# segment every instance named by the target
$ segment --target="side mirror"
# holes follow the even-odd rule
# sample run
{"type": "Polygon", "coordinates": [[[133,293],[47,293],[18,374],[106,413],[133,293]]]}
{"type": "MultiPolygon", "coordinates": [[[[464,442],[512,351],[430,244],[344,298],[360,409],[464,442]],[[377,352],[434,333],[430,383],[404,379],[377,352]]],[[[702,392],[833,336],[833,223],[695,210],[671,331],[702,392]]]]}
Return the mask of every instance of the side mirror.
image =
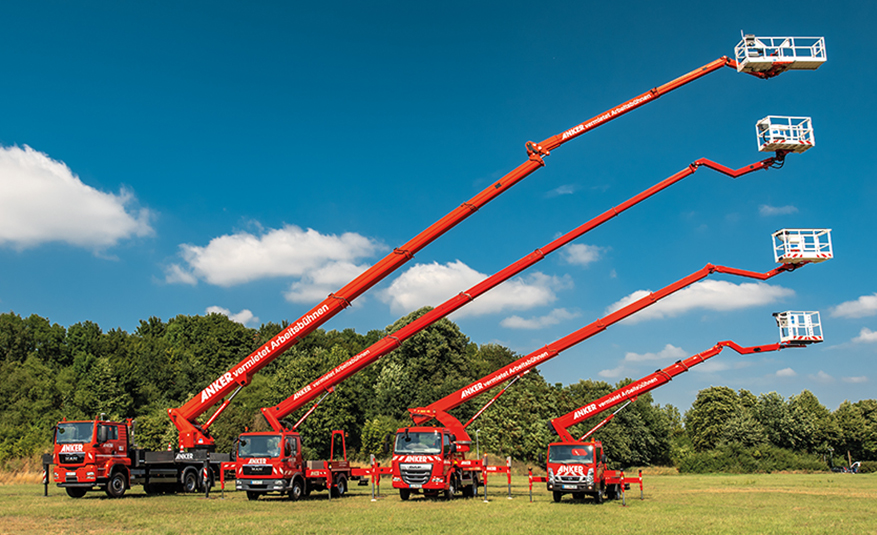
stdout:
{"type": "Polygon", "coordinates": [[[100,426],[98,429],[97,443],[100,445],[108,441],[108,434],[109,428],[105,426],[100,426]]]}
{"type": "Polygon", "coordinates": [[[452,454],[456,453],[457,451],[457,444],[455,443],[451,443],[449,447],[449,453],[452,454]]]}
{"type": "Polygon", "coordinates": [[[601,462],[605,464],[605,462],[606,464],[608,459],[606,454],[605,453],[601,455],[601,462]]]}
{"type": "Polygon", "coordinates": [[[292,448],[291,444],[287,441],[285,441],[284,446],[284,456],[288,457],[292,455],[292,448]]]}
{"type": "Polygon", "coordinates": [[[537,463],[543,470],[546,469],[546,461],[545,456],[542,452],[537,455],[537,463]]]}

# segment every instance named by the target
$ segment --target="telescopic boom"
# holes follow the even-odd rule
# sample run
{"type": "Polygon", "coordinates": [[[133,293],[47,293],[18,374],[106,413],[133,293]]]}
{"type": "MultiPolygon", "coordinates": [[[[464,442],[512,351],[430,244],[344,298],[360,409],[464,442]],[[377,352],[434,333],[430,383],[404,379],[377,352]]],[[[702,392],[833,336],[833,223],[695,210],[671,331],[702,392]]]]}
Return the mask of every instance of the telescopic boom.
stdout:
{"type": "MultiPolygon", "coordinates": [[[[207,447],[214,445],[208,429],[242,387],[248,385],[254,374],[349,305],[355,299],[412,258],[416,253],[494,198],[544,165],[543,157],[566,142],[656,99],[664,94],[724,67],[739,68],[735,60],[724,56],[698,69],[644,93],[540,143],[526,142],[528,160],[464,204],[459,207],[372,266],[337,292],[330,295],[242,361],[230,369],[181,407],[168,410],[169,416],[179,431],[180,448],[207,447]],[[228,396],[206,423],[198,424],[196,419],[228,396]]],[[[762,72],[742,70],[748,74],[761,78],[770,78],[779,73],[772,71],[762,72]]]]}

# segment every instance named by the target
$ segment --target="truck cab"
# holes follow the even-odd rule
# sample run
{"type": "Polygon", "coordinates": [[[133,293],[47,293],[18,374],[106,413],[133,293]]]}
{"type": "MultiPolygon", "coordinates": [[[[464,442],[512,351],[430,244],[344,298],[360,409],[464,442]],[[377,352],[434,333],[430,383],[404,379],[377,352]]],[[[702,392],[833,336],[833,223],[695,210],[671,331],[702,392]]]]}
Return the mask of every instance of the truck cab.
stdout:
{"type": "Polygon", "coordinates": [[[594,496],[596,503],[601,503],[608,491],[613,498],[616,492],[616,488],[607,488],[605,458],[601,441],[591,442],[556,442],[549,445],[546,467],[547,475],[547,489],[552,492],[554,501],[559,502],[564,494],[572,494],[574,499],[582,499],[587,495],[594,496]]]}
{"type": "Polygon", "coordinates": [[[87,491],[96,488],[102,488],[111,497],[121,497],[129,487],[129,481],[131,460],[128,454],[128,425],[124,423],[96,420],[89,421],[62,421],[55,426],[53,452],[53,479],[58,486],[66,489],[68,495],[75,498],[83,497],[87,491]]]}
{"type": "Polygon", "coordinates": [[[409,427],[398,430],[395,437],[392,461],[392,477],[393,487],[399,489],[401,500],[408,500],[412,493],[433,497],[443,494],[445,498],[453,498],[458,491],[467,497],[475,496],[479,484],[478,473],[481,469],[479,462],[465,459],[465,453],[470,450],[467,441],[458,441],[448,428],[420,427],[409,427]]]}
{"type": "Polygon", "coordinates": [[[278,432],[246,432],[238,437],[235,472],[236,490],[246,492],[249,500],[257,500],[261,495],[273,494],[286,495],[293,500],[298,500],[316,490],[325,490],[331,487],[332,496],[339,497],[346,493],[348,480],[351,479],[351,469],[346,457],[345,432],[333,431],[331,448],[334,455],[336,443],[336,435],[340,436],[340,444],[343,451],[341,460],[317,461],[304,461],[302,455],[301,438],[299,433],[294,431],[278,432]]]}

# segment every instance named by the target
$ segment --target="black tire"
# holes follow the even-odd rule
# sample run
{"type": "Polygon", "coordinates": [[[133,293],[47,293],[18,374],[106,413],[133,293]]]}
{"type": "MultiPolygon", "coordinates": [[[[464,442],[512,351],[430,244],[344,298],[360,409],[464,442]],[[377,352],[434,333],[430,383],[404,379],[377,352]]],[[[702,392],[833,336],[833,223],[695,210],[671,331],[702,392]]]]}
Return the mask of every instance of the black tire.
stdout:
{"type": "Polygon", "coordinates": [[[335,479],[332,491],[332,498],[339,498],[345,495],[347,491],[347,479],[344,474],[340,474],[335,477],[335,479]]]}
{"type": "Polygon", "coordinates": [[[182,492],[187,493],[193,493],[198,492],[200,486],[199,483],[199,477],[197,471],[191,469],[184,472],[181,482],[181,486],[182,492]]]}
{"type": "Polygon", "coordinates": [[[126,475],[121,471],[116,471],[111,476],[106,486],[105,491],[110,498],[121,498],[125,493],[127,486],[126,475]]]}
{"type": "Polygon", "coordinates": [[[399,489],[400,495],[400,500],[405,501],[409,500],[411,494],[411,490],[410,489],[406,489],[402,488],[404,489],[399,489]]]}
{"type": "Polygon", "coordinates": [[[614,484],[609,486],[607,490],[607,500],[617,500],[620,494],[619,490],[619,486],[614,484]]]}
{"type": "Polygon", "coordinates": [[[595,502],[597,504],[602,504],[604,501],[604,489],[600,488],[594,496],[595,502]]]}
{"type": "Polygon", "coordinates": [[[253,491],[246,491],[247,499],[251,501],[255,501],[258,500],[261,495],[261,493],[253,491]]]}
{"type": "Polygon", "coordinates": [[[478,489],[479,483],[477,475],[473,473],[472,481],[471,485],[467,486],[462,489],[462,496],[466,498],[470,498],[478,496],[478,489]]]}
{"type": "Polygon", "coordinates": [[[447,500],[451,500],[456,496],[458,487],[458,481],[456,476],[450,476],[448,484],[448,488],[444,490],[444,498],[447,500]]]}
{"type": "Polygon", "coordinates": [[[557,491],[553,491],[553,498],[554,502],[560,502],[564,493],[557,491]]]}
{"type": "Polygon", "coordinates": [[[82,498],[86,493],[88,489],[83,487],[68,487],[65,489],[69,497],[74,498],[82,498]]]}
{"type": "Polygon", "coordinates": [[[289,492],[289,498],[293,501],[297,501],[304,496],[304,484],[301,478],[295,477],[292,481],[291,486],[289,492]]]}

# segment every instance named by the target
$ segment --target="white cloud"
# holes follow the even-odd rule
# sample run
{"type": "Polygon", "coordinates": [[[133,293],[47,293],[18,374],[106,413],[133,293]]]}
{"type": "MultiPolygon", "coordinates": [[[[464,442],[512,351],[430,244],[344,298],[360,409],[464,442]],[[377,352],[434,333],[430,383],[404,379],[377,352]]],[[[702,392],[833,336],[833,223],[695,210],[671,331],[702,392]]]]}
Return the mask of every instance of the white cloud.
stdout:
{"type": "Polygon", "coordinates": [[[237,313],[233,314],[228,309],[217,306],[211,306],[206,309],[205,314],[215,313],[227,316],[231,320],[246,326],[255,326],[259,324],[259,318],[253,315],[253,313],[248,309],[244,309],[237,313]]]}
{"type": "Polygon", "coordinates": [[[759,212],[761,216],[765,216],[786,215],[797,213],[798,209],[794,205],[789,205],[778,207],[767,205],[761,205],[759,208],[759,212]]]}
{"type": "Polygon", "coordinates": [[[226,287],[264,278],[277,277],[303,277],[304,286],[289,290],[297,294],[308,293],[307,282],[321,276],[328,281],[333,273],[355,271],[351,262],[356,259],[370,256],[382,248],[378,243],[355,233],[345,233],[341,235],[324,235],[313,229],[303,230],[295,225],[286,225],[280,229],[272,229],[257,236],[248,232],[240,232],[215,238],[204,247],[187,244],[180,245],[181,255],[187,264],[185,268],[175,264],[166,269],[166,282],[188,283],[197,278],[212,284],[226,287]],[[314,274],[323,271],[323,276],[314,274]]]}
{"type": "Polygon", "coordinates": [[[289,289],[285,294],[285,298],[290,302],[307,304],[321,301],[331,293],[342,287],[368,269],[368,265],[357,265],[347,262],[334,262],[304,275],[301,281],[292,283],[289,289]]]}
{"type": "Polygon", "coordinates": [[[618,378],[622,376],[626,371],[626,367],[622,364],[615,368],[602,370],[597,374],[601,377],[611,379],[618,378]]]}
{"type": "Polygon", "coordinates": [[[677,360],[683,359],[689,356],[683,349],[668,343],[662,350],[656,353],[648,353],[640,354],[632,352],[625,353],[624,361],[634,362],[655,361],[674,362],[677,360]]]}
{"type": "Polygon", "coordinates": [[[776,374],[777,377],[795,377],[798,375],[797,374],[792,368],[788,367],[777,371],[776,374]]]}
{"type": "Polygon", "coordinates": [[[821,370],[816,374],[811,374],[807,376],[812,380],[823,383],[829,383],[834,382],[834,378],[830,375],[821,370]]]}
{"type": "Polygon", "coordinates": [[[551,198],[563,195],[569,195],[573,194],[576,190],[576,186],[572,185],[562,185],[546,193],[545,196],[547,198],[551,198]]]}
{"type": "Polygon", "coordinates": [[[864,295],[853,301],[846,301],[830,309],[830,313],[832,317],[837,317],[856,318],[867,317],[877,315],[877,293],[869,295],[864,295]]]}
{"type": "Polygon", "coordinates": [[[601,255],[605,248],[597,246],[584,244],[570,244],[562,251],[562,258],[568,263],[576,265],[586,266],[600,259],[601,255]]]}
{"type": "Polygon", "coordinates": [[[149,223],[151,215],[148,210],[131,208],[136,202],[132,193],[123,188],[118,194],[105,193],[83,183],[67,165],[25,145],[24,147],[0,147],[0,245],[8,244],[19,249],[34,247],[47,242],[64,242],[78,247],[99,250],[115,245],[121,240],[135,236],[143,237],[154,233],[149,223]]]}
{"type": "Polygon", "coordinates": [[[843,377],[841,380],[848,383],[863,383],[868,382],[868,377],[866,376],[859,376],[855,377],[843,377]]]}
{"type": "MultiPolygon", "coordinates": [[[[459,261],[442,265],[436,263],[415,265],[398,277],[382,294],[382,299],[390,305],[391,311],[395,314],[403,314],[427,305],[436,306],[487,278],[487,275],[478,272],[459,261]]],[[[454,314],[455,319],[469,315],[480,315],[504,312],[508,310],[524,310],[538,306],[544,306],[556,301],[555,291],[571,286],[570,279],[547,276],[539,271],[525,277],[516,277],[481,296],[454,314]]]]}
{"type": "Polygon", "coordinates": [[[554,310],[549,314],[544,316],[525,319],[517,315],[509,317],[501,321],[500,325],[507,328],[518,329],[540,329],[549,326],[558,324],[563,321],[571,319],[580,316],[580,313],[571,312],[564,308],[554,310]]]}
{"type": "Polygon", "coordinates": [[[858,343],[873,343],[877,342],[877,332],[871,330],[867,328],[862,328],[858,337],[854,338],[851,342],[858,343]]]}
{"type": "MultiPolygon", "coordinates": [[[[769,304],[794,295],[794,291],[780,286],[773,286],[763,282],[734,284],[726,281],[714,281],[706,280],[694,284],[638,312],[626,320],[629,324],[668,317],[674,317],[689,311],[697,309],[720,311],[727,311],[769,304]]],[[[649,290],[639,290],[611,305],[605,310],[604,315],[614,312],[650,294],[649,290]]]]}

